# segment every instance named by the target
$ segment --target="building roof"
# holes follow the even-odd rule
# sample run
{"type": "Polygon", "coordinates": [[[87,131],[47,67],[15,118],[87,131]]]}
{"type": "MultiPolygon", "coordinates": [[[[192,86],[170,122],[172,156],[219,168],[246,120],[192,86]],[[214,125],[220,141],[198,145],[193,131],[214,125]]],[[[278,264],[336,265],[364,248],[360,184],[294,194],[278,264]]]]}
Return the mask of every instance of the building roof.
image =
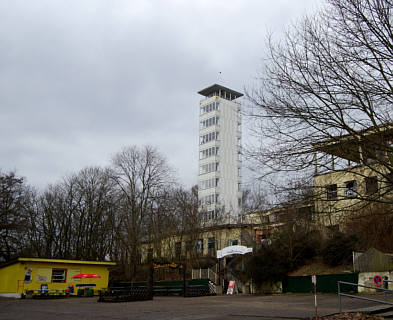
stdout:
{"type": "Polygon", "coordinates": [[[6,262],[5,263],[0,265],[0,268],[20,262],[20,263],[25,262],[32,262],[51,263],[72,264],[96,265],[109,266],[113,266],[117,264],[114,262],[100,261],[96,261],[74,260],[56,259],[34,258],[17,258],[17,259],[6,262]]]}
{"type": "Polygon", "coordinates": [[[340,158],[356,162],[360,162],[362,158],[375,154],[375,149],[383,147],[383,144],[392,141],[393,137],[393,124],[389,122],[389,124],[371,127],[360,131],[355,131],[351,134],[333,137],[327,140],[313,144],[313,150],[333,155],[340,158]]]}
{"type": "Polygon", "coordinates": [[[213,84],[213,85],[206,88],[198,92],[200,94],[207,97],[211,94],[217,92],[217,94],[220,90],[222,91],[226,91],[226,92],[231,94],[234,98],[230,99],[232,100],[240,97],[244,95],[243,94],[234,90],[228,88],[218,84],[213,84]]]}

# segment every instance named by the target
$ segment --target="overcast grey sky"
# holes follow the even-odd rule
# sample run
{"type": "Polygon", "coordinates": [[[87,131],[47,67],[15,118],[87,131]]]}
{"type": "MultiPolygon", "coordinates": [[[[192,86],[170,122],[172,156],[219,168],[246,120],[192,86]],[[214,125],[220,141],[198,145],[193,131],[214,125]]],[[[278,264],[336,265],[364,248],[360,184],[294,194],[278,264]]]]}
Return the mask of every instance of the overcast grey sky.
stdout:
{"type": "Polygon", "coordinates": [[[239,91],[251,85],[260,67],[264,54],[267,33],[272,32],[278,37],[285,28],[305,14],[316,11],[322,0],[207,0],[203,1],[147,0],[108,1],[100,0],[34,0],[0,0],[0,155],[2,171],[16,170],[18,175],[26,177],[28,183],[41,188],[85,167],[108,165],[112,156],[124,146],[150,144],[157,147],[175,169],[181,183],[188,187],[197,183],[198,129],[198,103],[201,98],[196,92],[217,82],[239,91]],[[219,71],[223,75],[218,79],[219,71]]]}

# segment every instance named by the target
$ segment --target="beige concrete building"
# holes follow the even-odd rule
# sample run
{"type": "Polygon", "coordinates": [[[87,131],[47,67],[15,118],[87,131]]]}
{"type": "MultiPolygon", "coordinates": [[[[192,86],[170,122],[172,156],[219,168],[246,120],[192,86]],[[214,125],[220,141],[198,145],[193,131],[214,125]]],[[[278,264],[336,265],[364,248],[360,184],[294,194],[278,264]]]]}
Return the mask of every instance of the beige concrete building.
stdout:
{"type": "Polygon", "coordinates": [[[262,244],[270,243],[275,233],[280,232],[288,223],[302,225],[313,223],[314,211],[313,203],[308,203],[289,206],[279,207],[261,212],[252,212],[245,214],[244,223],[230,224],[223,225],[219,224],[193,230],[193,231],[183,235],[175,235],[163,239],[158,243],[146,243],[142,245],[142,262],[147,262],[151,260],[158,260],[163,259],[169,261],[178,261],[195,260],[206,258],[216,258],[216,252],[232,245],[240,245],[250,247],[257,247],[262,244]]]}
{"type": "Polygon", "coordinates": [[[390,208],[393,201],[393,174],[392,142],[393,132],[392,128],[380,128],[359,132],[359,136],[345,136],[314,145],[315,155],[314,191],[315,211],[317,222],[323,225],[341,228],[343,223],[348,219],[360,214],[368,214],[390,208]],[[324,161],[319,161],[323,157],[324,161]],[[329,161],[325,160],[330,157],[329,161]]]}
{"type": "Polygon", "coordinates": [[[166,260],[175,261],[195,260],[208,257],[215,258],[217,250],[221,250],[227,246],[236,245],[252,246],[255,242],[255,226],[251,224],[227,224],[223,225],[212,226],[197,230],[189,234],[182,236],[176,235],[163,239],[157,244],[147,243],[143,244],[141,250],[142,262],[147,262],[151,260],[158,260],[162,259],[166,260]]]}

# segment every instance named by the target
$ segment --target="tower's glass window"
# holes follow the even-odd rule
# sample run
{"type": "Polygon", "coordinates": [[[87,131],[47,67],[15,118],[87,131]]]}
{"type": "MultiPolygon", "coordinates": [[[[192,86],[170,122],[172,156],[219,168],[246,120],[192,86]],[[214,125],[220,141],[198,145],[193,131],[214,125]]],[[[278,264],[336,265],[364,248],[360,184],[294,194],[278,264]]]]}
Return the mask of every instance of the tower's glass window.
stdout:
{"type": "Polygon", "coordinates": [[[199,143],[202,144],[215,140],[218,140],[219,132],[210,132],[210,133],[200,136],[200,140],[199,143]]]}

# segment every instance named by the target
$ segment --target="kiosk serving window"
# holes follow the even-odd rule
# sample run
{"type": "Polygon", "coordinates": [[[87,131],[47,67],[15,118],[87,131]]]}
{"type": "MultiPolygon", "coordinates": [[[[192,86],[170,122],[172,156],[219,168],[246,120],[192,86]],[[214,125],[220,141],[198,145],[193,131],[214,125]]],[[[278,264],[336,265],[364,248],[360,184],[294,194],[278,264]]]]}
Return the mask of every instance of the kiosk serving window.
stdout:
{"type": "Polygon", "coordinates": [[[66,275],[67,271],[66,269],[52,269],[52,282],[57,282],[64,283],[66,279],[66,275]]]}

